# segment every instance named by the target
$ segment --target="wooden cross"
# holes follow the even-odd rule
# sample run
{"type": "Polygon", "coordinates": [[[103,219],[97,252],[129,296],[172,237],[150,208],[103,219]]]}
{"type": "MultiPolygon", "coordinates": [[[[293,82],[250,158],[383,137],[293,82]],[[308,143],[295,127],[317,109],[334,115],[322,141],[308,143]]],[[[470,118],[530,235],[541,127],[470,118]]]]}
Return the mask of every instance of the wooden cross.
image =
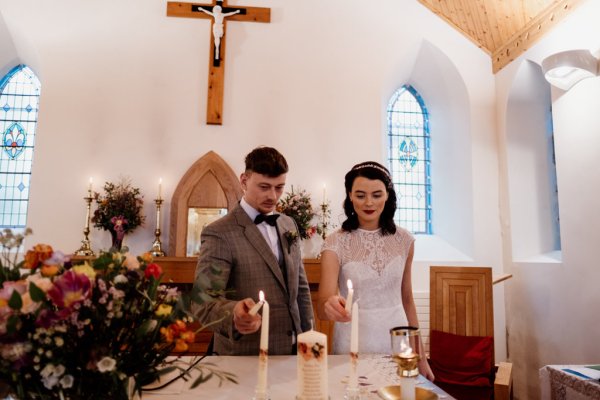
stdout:
{"type": "Polygon", "coordinates": [[[225,56],[225,37],[226,24],[227,20],[235,21],[270,22],[270,9],[258,7],[228,7],[225,0],[213,0],[213,4],[206,4],[175,2],[167,2],[167,16],[178,17],[212,19],[211,27],[212,29],[209,62],[207,107],[207,124],[222,125],[222,120],[225,56]]]}

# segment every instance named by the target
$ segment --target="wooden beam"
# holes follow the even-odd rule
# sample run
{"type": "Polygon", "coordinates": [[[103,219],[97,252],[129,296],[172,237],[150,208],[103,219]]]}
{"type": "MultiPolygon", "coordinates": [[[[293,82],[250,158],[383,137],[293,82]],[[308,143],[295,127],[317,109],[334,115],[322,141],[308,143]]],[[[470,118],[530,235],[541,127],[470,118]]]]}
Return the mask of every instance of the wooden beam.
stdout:
{"type": "Polygon", "coordinates": [[[566,16],[573,10],[588,0],[560,0],[541,13],[513,35],[510,39],[495,51],[492,53],[492,61],[493,73],[496,73],[526,51],[546,33],[553,28],[566,16]]]}

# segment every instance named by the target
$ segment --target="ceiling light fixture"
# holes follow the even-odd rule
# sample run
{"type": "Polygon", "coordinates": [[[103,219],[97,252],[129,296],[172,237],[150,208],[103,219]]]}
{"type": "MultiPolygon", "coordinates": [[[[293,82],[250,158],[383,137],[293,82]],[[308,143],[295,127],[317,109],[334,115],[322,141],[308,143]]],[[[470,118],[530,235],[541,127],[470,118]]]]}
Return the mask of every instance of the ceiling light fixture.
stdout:
{"type": "Polygon", "coordinates": [[[589,50],[570,50],[554,54],[546,58],[542,62],[542,70],[547,81],[554,86],[566,91],[578,82],[584,79],[597,76],[598,68],[598,60],[593,56],[589,50]]]}

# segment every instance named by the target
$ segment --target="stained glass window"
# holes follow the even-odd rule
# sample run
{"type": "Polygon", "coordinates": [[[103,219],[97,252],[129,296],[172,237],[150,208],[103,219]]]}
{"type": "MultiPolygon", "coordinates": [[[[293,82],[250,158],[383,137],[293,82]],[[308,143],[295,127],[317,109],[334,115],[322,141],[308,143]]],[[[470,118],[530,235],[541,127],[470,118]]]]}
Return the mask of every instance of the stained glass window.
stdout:
{"type": "Polygon", "coordinates": [[[0,227],[21,228],[26,226],[28,205],[30,190],[30,182],[40,91],[40,82],[31,69],[24,65],[18,65],[0,80],[0,135],[2,139],[0,153],[0,227]]]}
{"type": "Polygon", "coordinates": [[[406,85],[396,91],[392,96],[389,102],[387,112],[388,158],[388,162],[398,199],[398,207],[395,218],[397,224],[414,233],[431,234],[431,190],[430,167],[430,143],[429,122],[427,110],[421,97],[413,87],[406,85]]]}

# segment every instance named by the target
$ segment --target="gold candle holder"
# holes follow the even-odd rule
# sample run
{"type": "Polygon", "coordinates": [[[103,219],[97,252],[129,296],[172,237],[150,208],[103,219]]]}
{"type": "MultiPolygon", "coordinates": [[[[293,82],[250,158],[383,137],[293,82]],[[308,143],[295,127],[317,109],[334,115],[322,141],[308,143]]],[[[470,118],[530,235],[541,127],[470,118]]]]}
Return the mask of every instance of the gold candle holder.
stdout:
{"type": "Polygon", "coordinates": [[[418,362],[420,359],[420,353],[421,349],[420,344],[420,333],[418,328],[408,326],[406,327],[397,327],[390,329],[390,332],[392,344],[392,358],[398,365],[398,376],[402,378],[409,377],[414,377],[418,376],[418,362]]]}
{"type": "Polygon", "coordinates": [[[90,229],[91,204],[93,199],[91,190],[88,190],[88,196],[83,197],[87,204],[86,209],[86,218],[83,232],[84,234],[84,238],[81,242],[82,244],[80,248],[75,252],[75,255],[80,256],[94,256],[95,254],[91,248],[89,237],[90,229]]]}
{"type": "Polygon", "coordinates": [[[160,197],[154,200],[156,206],[156,222],[155,235],[155,239],[152,244],[152,248],[151,248],[150,252],[153,257],[162,257],[167,254],[162,250],[162,244],[160,240],[161,231],[160,227],[160,223],[161,207],[163,201],[160,197]]]}

